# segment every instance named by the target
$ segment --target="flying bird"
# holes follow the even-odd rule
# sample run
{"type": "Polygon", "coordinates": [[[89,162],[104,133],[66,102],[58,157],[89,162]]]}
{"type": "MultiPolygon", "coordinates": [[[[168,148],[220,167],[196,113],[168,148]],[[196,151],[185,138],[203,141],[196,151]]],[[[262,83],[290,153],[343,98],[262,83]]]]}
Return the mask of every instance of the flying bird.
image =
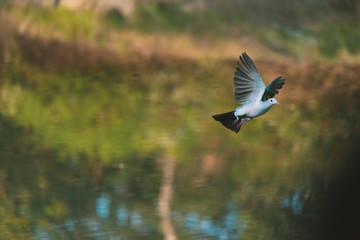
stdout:
{"type": "Polygon", "coordinates": [[[212,117],[217,121],[221,122],[224,126],[237,133],[239,132],[241,127],[245,121],[249,121],[256,117],[265,114],[274,104],[279,104],[275,98],[273,98],[283,86],[285,83],[285,79],[281,77],[281,76],[272,81],[270,85],[266,87],[259,73],[250,57],[244,52],[237,63],[234,79],[233,77],[235,88],[235,101],[241,105],[233,111],[225,113],[213,115],[212,117]]]}

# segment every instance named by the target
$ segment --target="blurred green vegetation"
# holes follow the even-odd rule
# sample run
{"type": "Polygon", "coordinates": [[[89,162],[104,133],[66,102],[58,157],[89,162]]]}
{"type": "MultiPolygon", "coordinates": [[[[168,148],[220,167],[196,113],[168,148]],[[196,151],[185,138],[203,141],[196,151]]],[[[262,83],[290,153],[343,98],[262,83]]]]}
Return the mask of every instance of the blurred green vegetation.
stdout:
{"type": "Polygon", "coordinates": [[[112,9],[104,13],[98,13],[93,10],[82,10],[74,11],[61,6],[50,8],[43,8],[5,4],[1,5],[1,12],[24,27],[32,28],[36,27],[41,34],[59,37],[68,40],[74,40],[87,39],[94,43],[110,40],[102,38],[112,33],[134,30],[146,33],[161,33],[166,34],[189,33],[195,36],[207,36],[211,38],[236,39],[242,36],[249,36],[259,39],[264,45],[277,52],[287,55],[298,57],[310,55],[333,59],[342,51],[346,51],[351,55],[358,55],[360,46],[359,14],[353,9],[357,9],[356,1],[344,3],[336,1],[331,2],[325,0],[315,3],[305,2],[297,4],[291,4],[281,7],[281,0],[272,3],[280,7],[276,10],[270,7],[268,3],[251,3],[247,1],[243,3],[226,4],[219,6],[213,3],[202,10],[198,9],[186,10],[185,4],[180,1],[170,2],[156,1],[150,4],[141,4],[129,15],[124,15],[120,10],[112,9]]]}
{"type": "Polygon", "coordinates": [[[2,15],[5,15],[13,21],[17,22],[25,28],[29,26],[39,29],[46,29],[41,33],[45,35],[50,34],[58,35],[67,40],[75,39],[80,37],[85,38],[91,37],[94,29],[94,24],[95,12],[91,11],[83,11],[75,13],[75,12],[63,7],[51,8],[43,8],[27,6],[23,6],[1,5],[0,9],[2,15]]]}
{"type": "Polygon", "coordinates": [[[316,32],[317,37],[319,40],[319,46],[321,53],[328,57],[335,57],[338,50],[346,50],[350,53],[355,55],[359,53],[360,47],[359,41],[360,39],[360,28],[359,22],[360,22],[358,18],[351,18],[348,20],[341,19],[333,23],[327,24],[321,29],[316,32]]]}

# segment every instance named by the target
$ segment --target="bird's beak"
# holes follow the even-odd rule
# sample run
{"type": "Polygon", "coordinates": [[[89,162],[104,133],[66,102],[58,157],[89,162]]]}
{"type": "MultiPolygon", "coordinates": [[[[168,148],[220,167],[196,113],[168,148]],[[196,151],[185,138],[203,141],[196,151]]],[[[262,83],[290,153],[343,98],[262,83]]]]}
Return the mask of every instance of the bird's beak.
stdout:
{"type": "Polygon", "coordinates": [[[279,103],[277,102],[275,103],[279,105],[279,103]]]}

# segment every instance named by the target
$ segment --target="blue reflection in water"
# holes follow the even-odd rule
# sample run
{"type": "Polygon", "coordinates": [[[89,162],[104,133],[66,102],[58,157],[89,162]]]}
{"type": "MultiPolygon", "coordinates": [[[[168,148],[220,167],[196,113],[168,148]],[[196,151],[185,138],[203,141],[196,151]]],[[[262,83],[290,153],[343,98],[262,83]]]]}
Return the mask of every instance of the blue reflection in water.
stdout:
{"type": "Polygon", "coordinates": [[[109,195],[110,194],[104,193],[97,199],[96,207],[96,211],[97,215],[101,218],[107,218],[109,217],[110,207],[111,199],[109,195]]]}
{"type": "Polygon", "coordinates": [[[66,219],[65,224],[67,230],[73,232],[75,229],[75,222],[71,219],[66,219]]]}
{"type": "MultiPolygon", "coordinates": [[[[238,212],[234,210],[229,212],[228,215],[225,216],[225,224],[226,228],[231,229],[236,229],[237,227],[236,223],[237,223],[238,212]]],[[[242,227],[245,227],[245,225],[243,224],[244,226],[242,227]]]]}
{"type": "Polygon", "coordinates": [[[119,208],[117,211],[117,216],[118,224],[122,226],[126,226],[128,221],[128,215],[129,217],[128,211],[124,208],[119,208]]]}
{"type": "Polygon", "coordinates": [[[131,223],[132,225],[136,226],[140,226],[142,225],[142,221],[141,217],[137,212],[133,212],[130,217],[131,223]]]}
{"type": "Polygon", "coordinates": [[[142,217],[138,212],[134,211],[130,212],[124,207],[119,207],[117,211],[117,215],[118,224],[121,226],[126,226],[131,225],[131,227],[140,231],[143,233],[150,231],[149,230],[144,222],[142,217]]]}
{"type": "Polygon", "coordinates": [[[223,220],[211,220],[208,216],[201,217],[196,213],[191,213],[187,214],[184,218],[184,224],[191,234],[200,234],[206,237],[210,237],[222,240],[229,239],[238,239],[238,236],[241,235],[246,227],[246,223],[239,218],[239,212],[234,204],[229,204],[229,209],[227,214],[225,215],[223,220]]]}
{"type": "Polygon", "coordinates": [[[92,219],[90,219],[86,221],[87,224],[90,230],[91,228],[92,232],[96,233],[98,232],[100,228],[99,229],[99,224],[96,220],[92,219]]]}
{"type": "MultiPolygon", "coordinates": [[[[192,212],[182,216],[179,214],[173,213],[175,221],[177,219],[183,222],[186,231],[196,239],[210,239],[229,240],[238,239],[244,231],[246,224],[242,219],[238,207],[234,204],[227,204],[226,213],[222,218],[213,218],[212,216],[202,215],[196,212],[192,212]]],[[[74,232],[77,227],[81,226],[90,230],[88,237],[98,240],[115,239],[122,239],[121,233],[115,231],[113,227],[109,228],[107,224],[110,219],[111,211],[110,207],[111,203],[111,195],[107,193],[103,193],[96,201],[96,213],[99,218],[95,217],[91,217],[86,219],[76,220],[70,218],[66,219],[64,225],[63,225],[68,232],[74,232]]],[[[144,217],[137,211],[132,210],[123,205],[118,207],[115,213],[118,225],[124,227],[129,227],[135,231],[138,235],[143,237],[150,236],[154,231],[153,227],[148,224],[144,217]]],[[[52,240],[52,236],[47,235],[46,231],[39,229],[36,232],[37,239],[52,240]]],[[[52,226],[53,232],[59,234],[63,234],[62,226],[52,226]]]]}
{"type": "Polygon", "coordinates": [[[36,239],[43,240],[50,240],[49,236],[48,236],[47,232],[43,231],[40,227],[38,228],[36,228],[35,233],[36,231],[35,237],[31,238],[34,240],[36,239]]]}
{"type": "Polygon", "coordinates": [[[185,223],[186,229],[187,227],[190,231],[194,231],[198,229],[198,224],[199,220],[198,215],[194,213],[192,213],[188,214],[185,218],[185,223]]]}
{"type": "Polygon", "coordinates": [[[217,226],[216,226],[209,220],[205,219],[205,220],[200,221],[200,228],[203,233],[208,236],[216,236],[218,231],[217,226]]]}
{"type": "Polygon", "coordinates": [[[287,198],[284,198],[282,201],[282,206],[285,207],[292,207],[293,210],[295,214],[300,214],[301,212],[303,203],[302,202],[300,198],[301,191],[300,190],[296,190],[293,195],[287,198]]]}

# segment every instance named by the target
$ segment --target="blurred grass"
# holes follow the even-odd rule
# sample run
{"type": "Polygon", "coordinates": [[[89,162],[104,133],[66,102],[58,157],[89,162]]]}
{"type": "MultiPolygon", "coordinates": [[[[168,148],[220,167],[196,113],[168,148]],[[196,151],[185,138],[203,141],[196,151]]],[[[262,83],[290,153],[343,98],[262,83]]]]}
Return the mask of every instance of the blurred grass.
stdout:
{"type": "MultiPolygon", "coordinates": [[[[139,5],[130,15],[126,16],[116,9],[112,9],[104,13],[99,13],[92,10],[82,10],[74,11],[61,6],[54,8],[43,8],[5,4],[1,5],[1,13],[16,30],[41,37],[62,39],[68,41],[79,41],[110,46],[119,45],[119,39],[131,32],[136,32],[140,35],[135,36],[135,41],[140,43],[143,34],[147,35],[182,36],[187,35],[196,38],[218,40],[233,42],[244,42],[247,37],[257,42],[269,51],[278,54],[306,60],[320,59],[333,59],[344,51],[348,53],[347,59],[358,55],[360,47],[360,40],[359,17],[354,13],[346,15],[330,11],[331,17],[326,20],[322,17],[307,19],[306,14],[294,9],[294,15],[301,20],[287,19],[283,17],[275,16],[275,12],[271,9],[269,15],[273,12],[274,16],[260,17],[256,20],[246,12],[246,8],[241,9],[235,4],[231,10],[208,8],[204,10],[185,10],[181,2],[154,2],[156,3],[139,5]]],[[[278,12],[290,14],[291,10],[287,12],[283,9],[278,12]]],[[[255,8],[255,6],[247,6],[249,10],[255,8]]],[[[323,17],[326,12],[318,15],[323,17]]],[[[121,48],[126,48],[126,44],[121,48]]]]}
{"type": "Polygon", "coordinates": [[[325,24],[322,28],[315,32],[317,37],[319,40],[319,48],[322,54],[327,57],[332,58],[336,57],[339,50],[345,50],[354,55],[358,54],[360,50],[360,23],[359,19],[355,18],[351,18],[347,20],[341,19],[333,23],[325,24]]]}
{"type": "Polygon", "coordinates": [[[21,32],[25,31],[29,28],[29,33],[48,37],[60,37],[66,40],[72,40],[80,37],[85,38],[90,38],[94,28],[94,18],[95,12],[91,11],[87,11],[75,12],[63,7],[51,8],[43,8],[27,6],[23,6],[1,5],[1,13],[8,20],[10,24],[14,24],[13,27],[17,27],[17,30],[21,32]]]}

